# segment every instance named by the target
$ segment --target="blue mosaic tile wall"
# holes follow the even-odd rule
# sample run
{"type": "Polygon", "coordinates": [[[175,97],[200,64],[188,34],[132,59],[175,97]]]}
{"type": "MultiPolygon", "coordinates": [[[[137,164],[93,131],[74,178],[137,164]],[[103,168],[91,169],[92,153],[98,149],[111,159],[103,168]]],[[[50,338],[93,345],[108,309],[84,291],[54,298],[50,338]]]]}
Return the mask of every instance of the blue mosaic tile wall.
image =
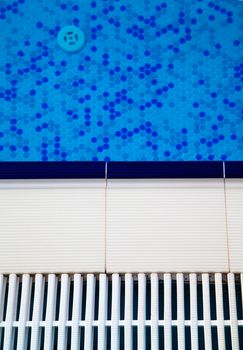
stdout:
{"type": "Polygon", "coordinates": [[[179,0],[164,1],[152,0],[109,0],[105,1],[28,0],[0,1],[0,25],[1,31],[0,54],[0,160],[51,160],[226,160],[243,160],[243,52],[242,48],[243,26],[243,2],[236,0],[203,1],[179,0]],[[79,52],[67,53],[58,45],[57,38],[59,31],[68,24],[78,27],[85,33],[85,45],[79,52]]]}

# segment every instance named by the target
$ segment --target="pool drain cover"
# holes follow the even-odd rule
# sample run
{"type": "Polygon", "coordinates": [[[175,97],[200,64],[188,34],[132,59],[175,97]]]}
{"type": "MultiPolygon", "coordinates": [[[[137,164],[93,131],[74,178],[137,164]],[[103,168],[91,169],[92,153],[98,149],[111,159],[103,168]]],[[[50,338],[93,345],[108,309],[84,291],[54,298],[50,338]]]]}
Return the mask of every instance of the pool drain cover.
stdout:
{"type": "Polygon", "coordinates": [[[80,50],[84,45],[85,41],[85,36],[83,31],[82,30],[75,26],[66,26],[62,28],[58,34],[57,40],[59,45],[64,51],[69,52],[76,52],[80,50]]]}

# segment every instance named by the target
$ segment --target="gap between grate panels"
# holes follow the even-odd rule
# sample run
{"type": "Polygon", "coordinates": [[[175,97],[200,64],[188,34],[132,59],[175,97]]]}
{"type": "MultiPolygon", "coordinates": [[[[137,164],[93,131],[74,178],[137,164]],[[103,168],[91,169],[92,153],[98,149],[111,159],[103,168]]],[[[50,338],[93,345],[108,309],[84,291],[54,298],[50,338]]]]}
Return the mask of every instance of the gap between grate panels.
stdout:
{"type": "Polygon", "coordinates": [[[230,246],[229,231],[228,218],[227,195],[226,187],[225,170],[225,163],[223,163],[224,179],[224,201],[225,219],[226,234],[227,250],[227,255],[228,261],[229,271],[231,271],[231,263],[230,246]]]}
{"type": "Polygon", "coordinates": [[[155,274],[145,274],[141,273],[136,275],[129,274],[121,275],[92,274],[84,275],[79,274],[45,275],[39,274],[32,276],[26,274],[19,276],[13,274],[8,276],[0,275],[0,349],[7,350],[38,350],[42,349],[49,350],[83,349],[88,350],[121,350],[200,349],[220,349],[242,349],[243,343],[243,275],[227,274],[155,274]]]}

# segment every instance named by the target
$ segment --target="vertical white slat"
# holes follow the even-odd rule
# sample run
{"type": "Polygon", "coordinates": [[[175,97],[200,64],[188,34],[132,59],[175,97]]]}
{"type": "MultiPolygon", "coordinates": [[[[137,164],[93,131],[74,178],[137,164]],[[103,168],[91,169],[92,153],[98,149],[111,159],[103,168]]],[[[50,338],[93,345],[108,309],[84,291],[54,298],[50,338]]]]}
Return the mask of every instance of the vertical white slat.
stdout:
{"type": "Polygon", "coordinates": [[[182,273],[178,273],[176,276],[177,284],[177,315],[178,325],[177,329],[178,337],[178,350],[185,350],[185,317],[184,298],[184,277],[182,273]]]}
{"type": "Polygon", "coordinates": [[[94,318],[95,298],[95,278],[93,274],[88,274],[87,277],[87,291],[86,302],[85,323],[85,331],[84,346],[84,350],[92,350],[93,348],[93,322],[94,318]]]}
{"type": "Polygon", "coordinates": [[[224,321],[224,314],[223,295],[222,275],[221,273],[216,273],[215,276],[215,282],[216,300],[216,304],[217,324],[218,344],[218,350],[224,350],[226,349],[225,344],[225,340],[224,321]]]}
{"type": "Polygon", "coordinates": [[[34,296],[33,315],[32,320],[31,341],[31,350],[39,350],[40,348],[40,322],[43,309],[42,310],[43,306],[44,286],[45,280],[41,274],[36,274],[35,279],[35,289],[34,296]]]}
{"type": "Polygon", "coordinates": [[[126,350],[132,350],[133,348],[132,333],[132,329],[133,309],[133,279],[132,274],[128,273],[129,274],[125,274],[125,343],[124,341],[126,350]]]}
{"type": "Polygon", "coordinates": [[[3,350],[11,350],[13,345],[13,333],[14,335],[13,328],[13,322],[14,320],[15,322],[18,291],[18,279],[17,275],[13,274],[12,273],[9,277],[9,283],[8,298],[7,302],[6,321],[4,337],[4,343],[3,350]]]}
{"type": "MultiPolygon", "coordinates": [[[[3,320],[3,316],[4,302],[5,291],[6,283],[6,279],[3,274],[0,274],[0,325],[3,320]]],[[[0,340],[2,337],[3,331],[3,327],[0,327],[0,340]]]]}
{"type": "Polygon", "coordinates": [[[3,274],[0,274],[0,322],[2,322],[3,318],[4,301],[5,292],[6,286],[6,279],[3,274]]]}
{"type": "Polygon", "coordinates": [[[159,287],[158,274],[152,272],[151,277],[151,350],[158,350],[159,348],[158,330],[159,308],[159,287]]]}
{"type": "Polygon", "coordinates": [[[71,350],[79,350],[80,348],[80,328],[79,323],[81,319],[82,298],[82,292],[83,280],[80,274],[75,274],[74,277],[74,281],[73,300],[72,315],[72,319],[71,340],[71,350]]]}
{"type": "Polygon", "coordinates": [[[167,273],[165,274],[164,275],[164,348],[170,350],[172,349],[172,328],[171,323],[172,319],[171,290],[171,274],[167,273]]]}
{"type": "Polygon", "coordinates": [[[49,274],[48,276],[47,297],[46,314],[45,319],[45,323],[44,344],[44,350],[52,350],[53,348],[54,332],[53,322],[55,317],[56,304],[57,288],[57,277],[53,274],[49,274]]]}
{"type": "Polygon", "coordinates": [[[108,287],[108,282],[106,274],[100,274],[99,285],[99,301],[98,322],[98,350],[106,350],[106,331],[107,311],[107,307],[108,287]]]}
{"type": "Polygon", "coordinates": [[[17,346],[17,350],[25,350],[27,345],[27,331],[26,324],[29,315],[30,301],[32,280],[29,274],[24,274],[22,278],[22,284],[21,301],[20,305],[19,324],[18,333],[17,346]]]}
{"type": "Polygon", "coordinates": [[[198,322],[197,303],[197,277],[195,273],[191,273],[189,277],[190,281],[190,310],[191,330],[191,348],[194,350],[198,350],[198,322]]]}
{"type": "Polygon", "coordinates": [[[144,273],[139,273],[138,276],[138,349],[143,350],[145,350],[146,346],[146,335],[145,330],[146,310],[146,277],[144,273]]]}
{"type": "Polygon", "coordinates": [[[227,278],[228,276],[228,282],[229,302],[230,315],[231,331],[232,349],[237,350],[239,350],[239,341],[238,330],[237,311],[236,300],[235,281],[234,274],[232,273],[228,273],[227,278]]]}
{"type": "Polygon", "coordinates": [[[61,287],[60,304],[59,317],[58,322],[59,320],[58,327],[58,347],[57,345],[58,350],[65,350],[67,345],[67,328],[66,323],[68,319],[69,303],[70,283],[70,279],[68,275],[69,274],[62,274],[61,277],[61,287]]]}
{"type": "Polygon", "coordinates": [[[121,283],[119,274],[113,274],[112,277],[112,301],[111,322],[111,349],[114,350],[118,350],[120,349],[119,342],[120,344],[119,330],[120,310],[120,293],[121,283]]]}
{"type": "Polygon", "coordinates": [[[209,274],[203,272],[202,276],[202,280],[203,300],[203,312],[204,326],[204,330],[205,348],[208,350],[212,350],[212,345],[211,326],[211,321],[210,302],[210,293],[209,278],[209,274]]]}

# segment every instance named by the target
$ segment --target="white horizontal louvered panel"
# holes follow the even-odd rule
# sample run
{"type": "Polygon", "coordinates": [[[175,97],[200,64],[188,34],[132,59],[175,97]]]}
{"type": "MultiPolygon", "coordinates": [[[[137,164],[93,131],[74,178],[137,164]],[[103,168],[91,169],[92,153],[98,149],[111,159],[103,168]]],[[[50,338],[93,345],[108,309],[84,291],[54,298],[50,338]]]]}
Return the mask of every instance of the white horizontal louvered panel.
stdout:
{"type": "Polygon", "coordinates": [[[187,329],[191,337],[191,350],[202,349],[202,341],[205,345],[204,350],[217,348],[221,350],[226,349],[231,345],[234,350],[241,349],[239,334],[243,328],[242,312],[237,314],[237,309],[242,308],[241,299],[243,292],[243,277],[233,274],[223,275],[219,273],[213,274],[159,274],[154,273],[150,275],[141,273],[137,275],[107,275],[103,274],[97,277],[92,274],[82,276],[78,274],[72,275],[63,274],[59,276],[53,274],[47,275],[45,281],[43,275],[29,276],[31,275],[18,276],[13,274],[4,278],[0,274],[0,310],[4,310],[0,320],[0,349],[15,350],[14,344],[21,350],[35,350],[48,349],[77,350],[110,349],[114,350],[129,349],[159,350],[188,349],[188,335],[184,336],[187,329]],[[112,290],[110,302],[107,298],[109,285],[112,290]],[[211,309],[216,309],[217,316],[212,317],[211,309]],[[229,305],[229,315],[223,313],[229,305]],[[173,327],[177,333],[177,339],[173,335],[173,327]],[[226,327],[230,327],[232,332],[225,332],[226,327]],[[164,341],[159,337],[162,331],[164,335],[164,341]],[[215,289],[216,294],[210,292],[211,288],[215,289]],[[151,309],[149,315],[145,310],[151,309]],[[217,327],[218,332],[211,331],[217,327]],[[109,304],[111,309],[109,318],[109,304]],[[162,305],[164,312],[160,312],[162,305]],[[172,312],[177,309],[177,314],[172,312]]]}
{"type": "Polygon", "coordinates": [[[224,183],[222,179],[212,180],[203,179],[195,180],[152,180],[148,181],[128,180],[108,180],[107,199],[107,272],[164,272],[168,271],[175,272],[190,272],[228,271],[229,267],[228,262],[226,225],[224,183]]]}
{"type": "Polygon", "coordinates": [[[1,182],[0,193],[0,244],[1,248],[0,261],[0,272],[5,273],[13,272],[17,273],[76,272],[80,271],[91,272],[102,272],[105,268],[105,180],[75,181],[36,181],[29,182],[25,181],[1,182]]]}
{"type": "Polygon", "coordinates": [[[229,245],[230,267],[230,271],[235,272],[242,272],[243,262],[243,213],[243,179],[225,179],[226,189],[226,205],[227,213],[228,235],[229,245]]]}

